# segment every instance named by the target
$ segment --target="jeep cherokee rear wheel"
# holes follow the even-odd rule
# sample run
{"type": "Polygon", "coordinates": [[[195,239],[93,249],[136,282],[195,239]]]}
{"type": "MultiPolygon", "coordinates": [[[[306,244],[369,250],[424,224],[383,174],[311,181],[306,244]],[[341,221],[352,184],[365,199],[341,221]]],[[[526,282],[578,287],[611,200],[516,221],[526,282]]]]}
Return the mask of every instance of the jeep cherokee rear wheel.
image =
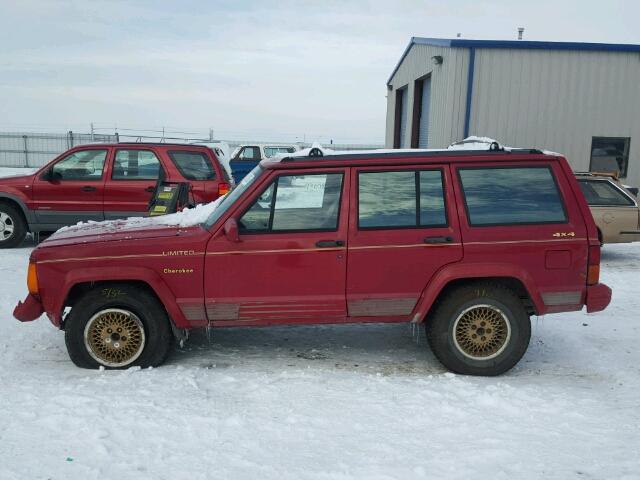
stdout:
{"type": "Polygon", "coordinates": [[[74,306],[65,321],[65,340],[70,358],[77,366],[85,368],[99,368],[100,366],[111,369],[126,368],[133,366],[147,367],[160,365],[166,359],[173,342],[173,336],[167,315],[157,299],[146,290],[137,286],[126,284],[114,284],[103,287],[98,287],[85,294],[74,306]]]}
{"type": "Polygon", "coordinates": [[[520,299],[513,291],[498,284],[488,283],[478,283],[453,289],[441,300],[427,320],[426,327],[428,341],[435,355],[443,365],[454,372],[463,374],[492,376],[502,374],[517,364],[524,354],[528,346],[530,337],[530,322],[529,317],[520,299]]]}
{"type": "Polygon", "coordinates": [[[18,246],[25,238],[27,231],[27,227],[22,215],[17,209],[10,205],[0,203],[0,248],[12,248],[18,246]]]}

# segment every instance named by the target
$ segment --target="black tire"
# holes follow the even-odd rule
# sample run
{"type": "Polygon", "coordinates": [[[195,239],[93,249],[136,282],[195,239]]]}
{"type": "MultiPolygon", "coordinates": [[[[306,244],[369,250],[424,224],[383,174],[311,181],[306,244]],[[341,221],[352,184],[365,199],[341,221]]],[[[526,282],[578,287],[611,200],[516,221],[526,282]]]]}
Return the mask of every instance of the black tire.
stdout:
{"type": "MultiPolygon", "coordinates": [[[[82,368],[95,369],[101,367],[109,369],[122,369],[137,366],[144,368],[159,366],[165,361],[173,346],[174,338],[167,313],[156,297],[140,286],[123,283],[96,287],[82,296],[69,313],[65,320],[65,341],[69,355],[74,364],[82,368]],[[88,325],[89,321],[96,324],[101,317],[108,316],[110,312],[122,313],[123,318],[127,317],[123,312],[127,312],[137,322],[141,323],[144,333],[139,343],[136,357],[129,361],[135,355],[131,355],[120,363],[127,362],[126,364],[110,364],[108,360],[101,360],[101,353],[90,346],[91,341],[85,341],[85,330],[92,331],[88,325]]],[[[128,339],[114,339],[124,344],[128,339]]]]}
{"type": "Polygon", "coordinates": [[[517,364],[527,350],[531,333],[531,326],[529,316],[520,298],[510,289],[495,283],[480,282],[452,289],[436,305],[426,321],[427,339],[434,354],[446,368],[456,373],[470,375],[493,376],[502,374],[517,364]],[[479,322],[486,320],[489,326],[495,325],[493,332],[479,322]],[[471,335],[477,335],[472,340],[471,335]]]}
{"type": "Polygon", "coordinates": [[[4,203],[0,203],[0,248],[12,248],[21,244],[26,236],[27,230],[27,225],[21,211],[12,205],[4,203]],[[12,231],[8,234],[9,229],[4,227],[11,227],[12,231]]]}

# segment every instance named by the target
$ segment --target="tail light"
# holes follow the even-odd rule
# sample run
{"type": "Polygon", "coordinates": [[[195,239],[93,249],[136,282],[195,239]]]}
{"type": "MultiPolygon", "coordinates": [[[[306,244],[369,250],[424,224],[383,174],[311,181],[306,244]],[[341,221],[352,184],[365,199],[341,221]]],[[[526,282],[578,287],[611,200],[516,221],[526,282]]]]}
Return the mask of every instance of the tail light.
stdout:
{"type": "Polygon", "coordinates": [[[218,196],[222,196],[227,194],[230,190],[230,184],[225,182],[220,182],[218,185],[218,196]]]}
{"type": "Polygon", "coordinates": [[[30,294],[37,295],[39,292],[38,280],[37,275],[36,264],[30,261],[28,269],[27,283],[28,289],[30,294]]]}
{"type": "Polygon", "coordinates": [[[588,263],[587,282],[588,285],[594,285],[599,282],[600,266],[600,254],[601,246],[590,246],[589,249],[588,263]]]}

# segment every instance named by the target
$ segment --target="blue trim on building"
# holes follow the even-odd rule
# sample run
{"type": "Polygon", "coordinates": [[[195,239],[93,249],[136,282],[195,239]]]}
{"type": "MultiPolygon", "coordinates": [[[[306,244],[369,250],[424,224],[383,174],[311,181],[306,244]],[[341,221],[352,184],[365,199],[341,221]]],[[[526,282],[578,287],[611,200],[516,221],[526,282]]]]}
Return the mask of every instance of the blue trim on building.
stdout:
{"type": "Polygon", "coordinates": [[[471,112],[471,108],[473,93],[474,72],[475,68],[475,56],[476,50],[474,46],[469,49],[469,62],[467,84],[466,105],[465,110],[464,133],[464,138],[468,138],[469,134],[471,112]]]}
{"type": "Polygon", "coordinates": [[[634,44],[583,43],[579,42],[559,42],[537,41],[513,40],[478,40],[456,39],[447,39],[416,37],[412,37],[410,43],[405,49],[400,59],[388,79],[387,84],[390,85],[392,79],[396,72],[414,44],[427,45],[449,48],[484,48],[515,49],[562,50],[585,51],[626,52],[640,52],[640,45],[634,44]]]}

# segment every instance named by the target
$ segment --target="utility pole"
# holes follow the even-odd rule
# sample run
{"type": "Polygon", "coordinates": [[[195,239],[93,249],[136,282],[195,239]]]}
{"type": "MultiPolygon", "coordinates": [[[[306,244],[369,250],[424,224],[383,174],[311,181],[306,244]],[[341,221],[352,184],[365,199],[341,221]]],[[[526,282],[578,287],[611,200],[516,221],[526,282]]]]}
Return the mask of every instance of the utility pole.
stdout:
{"type": "Polygon", "coordinates": [[[90,124],[91,138],[92,143],[94,140],[94,125],[92,121],[90,124]]]}

